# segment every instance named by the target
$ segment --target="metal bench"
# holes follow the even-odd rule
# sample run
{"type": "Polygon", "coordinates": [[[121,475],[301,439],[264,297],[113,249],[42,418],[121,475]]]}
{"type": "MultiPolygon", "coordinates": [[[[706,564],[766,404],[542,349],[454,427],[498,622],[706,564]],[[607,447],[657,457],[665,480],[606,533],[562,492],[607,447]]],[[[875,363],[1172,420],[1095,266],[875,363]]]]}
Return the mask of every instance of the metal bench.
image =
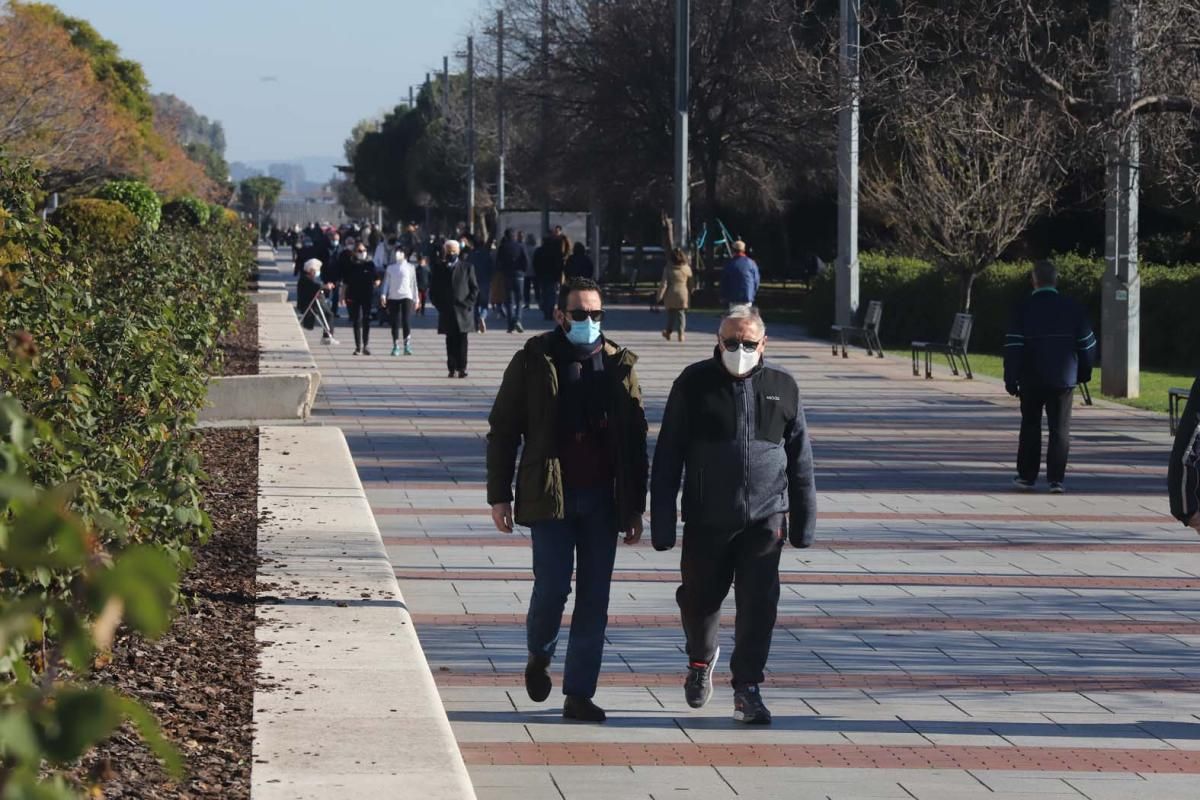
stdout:
{"type": "Polygon", "coordinates": [[[852,336],[857,336],[861,338],[867,350],[869,356],[875,354],[880,358],[884,357],[878,334],[883,312],[883,305],[881,301],[870,301],[863,317],[862,325],[858,327],[833,325],[830,330],[835,337],[832,347],[832,352],[836,357],[840,341],[842,357],[847,359],[847,340],[852,336]]]}
{"type": "Polygon", "coordinates": [[[1169,419],[1170,431],[1173,436],[1176,433],[1181,415],[1181,406],[1187,403],[1190,398],[1190,388],[1173,387],[1168,390],[1169,419]]]}
{"type": "Polygon", "coordinates": [[[918,353],[924,353],[925,373],[926,379],[932,379],[932,358],[934,353],[945,354],[954,376],[960,375],[958,362],[960,359],[967,379],[973,379],[973,375],[967,354],[968,345],[973,325],[973,315],[961,312],[955,316],[947,342],[942,343],[934,342],[915,341],[911,342],[912,352],[912,366],[914,376],[920,376],[918,353]]]}

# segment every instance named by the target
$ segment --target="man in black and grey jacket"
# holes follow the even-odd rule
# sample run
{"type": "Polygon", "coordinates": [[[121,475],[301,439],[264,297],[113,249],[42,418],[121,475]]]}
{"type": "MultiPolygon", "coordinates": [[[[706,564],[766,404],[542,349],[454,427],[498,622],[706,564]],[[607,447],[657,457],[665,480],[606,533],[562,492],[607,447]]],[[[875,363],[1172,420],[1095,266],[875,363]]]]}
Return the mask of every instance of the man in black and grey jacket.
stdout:
{"type": "Polygon", "coordinates": [[[779,563],[785,538],[798,548],[811,546],[815,532],[816,500],[811,449],[798,384],[789,372],[762,359],[767,339],[763,321],[757,311],[744,306],[722,319],[714,358],[688,366],[672,386],[654,454],[651,489],[652,540],[656,550],[670,550],[676,543],[676,500],[682,477],[684,534],[680,586],[677,592],[689,659],[684,695],[693,709],[703,706],[712,695],[712,675],[719,655],[718,630],[722,604],[733,584],[737,601],[734,650],[730,664],[735,695],[734,719],[749,724],[769,724],[772,719],[759,694],[780,598],[779,563]]]}
{"type": "Polygon", "coordinates": [[[1046,457],[1046,472],[1051,494],[1065,494],[1064,480],[1069,452],[1070,422],[1074,391],[1077,384],[1090,381],[1098,343],[1081,305],[1058,292],[1056,267],[1049,261],[1040,261],[1034,267],[1032,277],[1034,292],[1016,309],[1005,342],[1004,377],[1007,393],[1020,398],[1021,416],[1016,475],[1013,482],[1017,490],[1028,491],[1034,489],[1041,462],[1041,421],[1044,410],[1049,430],[1049,441],[1046,457]]]}

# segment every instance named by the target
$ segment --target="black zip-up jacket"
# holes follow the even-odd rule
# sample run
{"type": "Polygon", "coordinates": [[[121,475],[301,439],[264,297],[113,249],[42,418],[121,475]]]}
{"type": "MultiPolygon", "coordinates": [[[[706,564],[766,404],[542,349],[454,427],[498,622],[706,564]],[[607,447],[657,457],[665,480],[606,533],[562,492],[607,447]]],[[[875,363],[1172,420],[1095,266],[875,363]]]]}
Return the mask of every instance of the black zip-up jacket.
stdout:
{"type": "Polygon", "coordinates": [[[1195,495],[1197,490],[1195,470],[1185,470],[1184,457],[1191,445],[1200,421],[1200,376],[1192,386],[1186,407],[1180,418],[1168,468],[1168,489],[1171,514],[1185,524],[1193,513],[1197,513],[1195,495]]]}
{"type": "Polygon", "coordinates": [[[498,247],[496,261],[496,266],[498,270],[506,275],[523,274],[529,270],[528,260],[524,245],[511,239],[502,239],[498,247]]]}
{"type": "Polygon", "coordinates": [[[372,303],[374,296],[375,281],[379,279],[373,262],[369,259],[360,260],[355,259],[342,270],[342,280],[346,288],[346,295],[350,301],[360,303],[372,303]]]}
{"type": "Polygon", "coordinates": [[[1098,349],[1096,339],[1082,305],[1048,287],[1037,290],[1019,306],[1012,318],[1005,343],[1004,376],[1006,387],[1011,392],[1023,387],[1033,389],[1067,389],[1090,380],[1098,349]]]}
{"type": "Polygon", "coordinates": [[[737,379],[728,373],[717,356],[687,367],[672,386],[654,454],[651,482],[651,528],[653,545],[658,551],[672,548],[676,540],[676,498],[683,476],[683,518],[691,530],[708,529],[731,533],[787,512],[789,539],[797,547],[810,547],[815,535],[816,499],[812,452],[798,385],[791,374],[765,360],[747,376],[737,379]]]}

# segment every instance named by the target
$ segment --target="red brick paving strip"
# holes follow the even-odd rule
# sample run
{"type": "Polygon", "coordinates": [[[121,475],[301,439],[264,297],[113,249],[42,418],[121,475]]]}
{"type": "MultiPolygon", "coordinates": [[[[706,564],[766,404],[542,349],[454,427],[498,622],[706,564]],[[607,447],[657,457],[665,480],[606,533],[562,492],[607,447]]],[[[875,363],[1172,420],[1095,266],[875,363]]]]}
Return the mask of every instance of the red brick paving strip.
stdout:
{"type": "MultiPolygon", "coordinates": [[[[1046,522],[1083,523],[1139,523],[1172,524],[1176,521],[1172,517],[1161,515],[1101,515],[1079,514],[1074,515],[1058,514],[1008,514],[961,512],[936,513],[916,512],[821,512],[821,520],[884,521],[1046,522]]],[[[373,507],[372,511],[377,516],[411,515],[416,516],[449,516],[490,518],[490,511],[486,508],[373,507]]]]}
{"type": "MultiPolygon", "coordinates": [[[[1069,575],[1053,576],[913,573],[826,573],[782,572],[780,578],[783,584],[808,585],[884,585],[1031,588],[1056,588],[1132,590],[1166,589],[1177,590],[1200,588],[1200,578],[1179,578],[1069,575]]],[[[481,581],[533,581],[532,571],[524,570],[475,570],[395,569],[396,578],[404,580],[481,581]]],[[[680,575],[676,570],[655,571],[615,571],[612,580],[619,582],[646,582],[679,583],[680,575]]]]}
{"type": "MultiPolygon", "coordinates": [[[[975,631],[1049,633],[1075,633],[1161,635],[1200,635],[1200,622],[1178,621],[1099,620],[1054,618],[1045,619],[1023,618],[883,616],[849,616],[779,615],[776,627],[803,629],[935,631],[975,631]]],[[[495,613],[491,614],[412,614],[416,626],[451,626],[455,627],[516,626],[525,624],[525,613],[495,613]]],[[[676,628],[680,625],[678,614],[610,615],[608,628],[676,628]]],[[[722,615],[721,623],[733,625],[733,615],[722,615]]],[[[564,626],[570,625],[571,615],[567,614],[562,621],[564,626]]]]}
{"type": "Polygon", "coordinates": [[[522,766],[594,766],[615,767],[658,766],[769,767],[998,770],[1180,774],[1200,774],[1200,751],[1105,748],[944,746],[680,744],[532,743],[526,742],[460,742],[460,749],[467,765],[522,766]]]}
{"type": "MultiPolygon", "coordinates": [[[[1019,674],[906,674],[890,672],[883,673],[768,673],[765,684],[771,688],[894,690],[929,690],[946,691],[961,690],[1070,693],[1079,692],[1200,692],[1200,679],[1186,678],[1126,676],[1066,676],[1019,674]]],[[[436,670],[434,676],[439,687],[448,688],[492,687],[503,688],[523,686],[523,672],[457,672],[450,670],[436,670]]],[[[604,672],[601,677],[601,685],[613,687],[681,688],[683,675],[681,671],[661,673],[604,672]]],[[[556,683],[562,676],[555,675],[556,683]]]]}
{"type": "MultiPolygon", "coordinates": [[[[833,550],[938,551],[1036,551],[1163,553],[1200,553],[1200,543],[1127,540],[1098,541],[1094,540],[1046,539],[1039,541],[1013,541],[1000,538],[993,540],[960,540],[943,538],[935,539],[880,540],[876,539],[817,539],[812,549],[833,550]]],[[[522,534],[498,535],[479,535],[468,534],[453,536],[384,536],[384,545],[396,546],[526,547],[530,545],[529,537],[522,534]]],[[[646,536],[641,545],[647,548],[651,546],[646,536]]]]}

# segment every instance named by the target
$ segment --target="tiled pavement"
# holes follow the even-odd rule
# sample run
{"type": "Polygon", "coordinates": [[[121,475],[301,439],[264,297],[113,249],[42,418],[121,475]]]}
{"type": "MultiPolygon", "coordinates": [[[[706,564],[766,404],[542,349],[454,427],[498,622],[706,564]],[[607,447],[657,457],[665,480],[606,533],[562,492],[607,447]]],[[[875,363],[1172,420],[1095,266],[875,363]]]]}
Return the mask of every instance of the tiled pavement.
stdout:
{"type": "MultiPolygon", "coordinates": [[[[485,419],[502,370],[522,338],[501,331],[472,336],[470,378],[446,380],[442,344],[431,316],[420,321],[412,358],[390,358],[386,332],[375,329],[375,356],[351,358],[348,330],[337,348],[312,346],[324,378],[316,415],[344,428],[480,798],[967,798],[983,797],[1199,798],[1200,783],[1200,540],[1165,516],[1166,418],[1116,407],[1077,409],[1069,496],[1009,493],[1017,410],[995,382],[913,378],[906,362],[832,358],[827,347],[774,328],[768,352],[800,380],[814,438],[821,506],[817,547],[784,551],[784,593],[764,693],[776,717],[771,729],[744,730],[730,720],[731,692],[723,679],[710,706],[693,712],[683,702],[680,670],[684,663],[673,595],[679,553],[657,554],[647,544],[619,548],[604,673],[597,699],[611,714],[604,727],[563,723],[556,702],[532,704],[522,691],[523,615],[531,586],[526,531],[503,537],[491,528],[483,492],[485,419]]],[[[670,382],[685,364],[710,355],[715,320],[694,315],[687,344],[666,344],[656,332],[663,317],[626,309],[609,316],[611,337],[637,351],[654,434],[670,382]]]]}

